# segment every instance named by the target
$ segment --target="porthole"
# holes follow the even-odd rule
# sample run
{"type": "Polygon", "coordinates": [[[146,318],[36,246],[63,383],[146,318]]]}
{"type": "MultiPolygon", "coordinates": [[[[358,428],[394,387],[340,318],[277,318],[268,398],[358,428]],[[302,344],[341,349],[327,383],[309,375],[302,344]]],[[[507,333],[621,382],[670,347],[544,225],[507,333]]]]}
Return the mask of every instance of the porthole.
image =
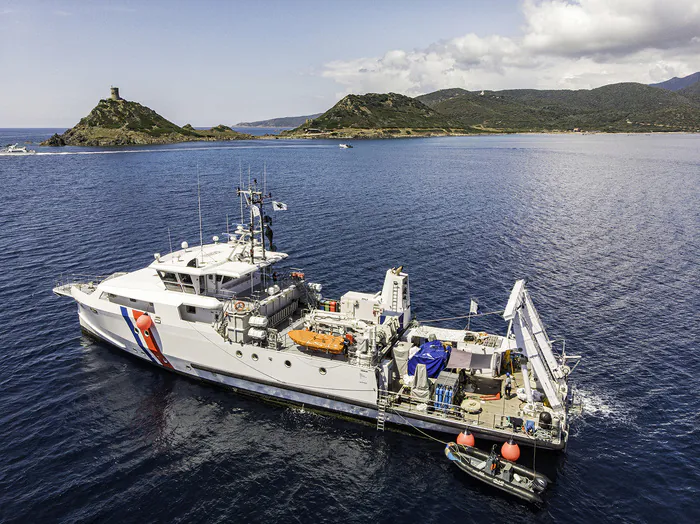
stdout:
{"type": "Polygon", "coordinates": [[[140,332],[139,328],[135,327],[134,330],[135,333],[137,334],[141,333],[140,332]]]}
{"type": "Polygon", "coordinates": [[[254,361],[258,361],[259,358],[257,354],[253,353],[251,356],[251,357],[254,361]]]}
{"type": "Polygon", "coordinates": [[[238,358],[242,358],[243,355],[241,351],[239,350],[236,351],[236,355],[238,358]]]}
{"type": "Polygon", "coordinates": [[[319,369],[319,373],[322,375],[326,375],[327,373],[327,372],[326,368],[322,367],[320,368],[319,369]]]}
{"type": "Polygon", "coordinates": [[[287,359],[284,363],[286,368],[291,368],[291,362],[288,360],[287,359]]]}
{"type": "Polygon", "coordinates": [[[146,330],[145,332],[144,330],[144,335],[145,337],[149,337],[150,335],[148,330],[146,330]]]}

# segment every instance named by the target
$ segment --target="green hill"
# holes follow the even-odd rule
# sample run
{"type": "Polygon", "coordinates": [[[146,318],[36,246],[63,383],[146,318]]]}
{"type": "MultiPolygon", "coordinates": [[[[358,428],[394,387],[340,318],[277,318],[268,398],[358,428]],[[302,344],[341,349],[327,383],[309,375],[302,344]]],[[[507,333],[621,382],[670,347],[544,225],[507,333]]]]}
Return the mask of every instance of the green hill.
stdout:
{"type": "Polygon", "coordinates": [[[496,131],[563,131],[577,128],[590,131],[628,132],[655,130],[664,131],[694,131],[700,128],[700,104],[689,96],[684,96],[683,91],[674,92],[635,83],[621,83],[590,90],[515,90],[472,92],[457,89],[445,90],[417,97],[436,111],[458,121],[464,125],[496,131]]]}
{"type": "Polygon", "coordinates": [[[56,134],[41,144],[52,146],[70,145],[89,146],[110,146],[160,144],[194,141],[202,141],[252,139],[251,135],[238,133],[225,126],[218,126],[209,130],[196,130],[189,125],[180,127],[164,118],[151,109],[138,103],[121,99],[102,99],[86,117],[82,118],[78,124],[61,135],[56,134]]]}
{"type": "Polygon", "coordinates": [[[468,132],[460,122],[437,112],[416,99],[395,93],[380,94],[370,93],[363,95],[348,95],[319,117],[306,122],[294,130],[282,132],[282,136],[293,137],[308,136],[327,137],[380,137],[420,135],[439,135],[468,132]]]}
{"type": "Polygon", "coordinates": [[[697,82],[686,87],[676,92],[677,93],[695,102],[696,103],[700,104],[700,81],[697,82]]]}

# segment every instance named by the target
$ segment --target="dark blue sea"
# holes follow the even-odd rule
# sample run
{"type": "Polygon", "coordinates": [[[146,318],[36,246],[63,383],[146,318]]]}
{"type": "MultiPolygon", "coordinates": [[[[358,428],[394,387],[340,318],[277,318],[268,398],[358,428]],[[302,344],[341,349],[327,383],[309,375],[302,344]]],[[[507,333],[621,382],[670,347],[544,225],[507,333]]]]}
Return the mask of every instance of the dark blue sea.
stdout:
{"type": "MultiPolygon", "coordinates": [[[[0,157],[1,304],[0,311],[0,522],[273,522],[277,523],[700,522],[700,353],[700,136],[674,135],[519,135],[354,142],[354,149],[340,150],[335,142],[278,140],[119,148],[35,148],[42,154],[20,158],[0,157]],[[323,282],[325,295],[335,298],[347,290],[377,291],[387,267],[404,265],[410,275],[414,311],[420,320],[464,315],[473,296],[485,312],[503,309],[515,279],[528,277],[531,294],[552,338],[566,337],[567,352],[584,356],[571,378],[584,405],[565,453],[524,453],[523,459],[556,480],[541,507],[527,505],[472,480],[445,461],[441,443],[305,410],[263,402],[165,372],[80,334],[75,303],[51,295],[52,286],[61,273],[103,274],[138,269],[169,248],[168,229],[174,242],[198,243],[197,173],[201,180],[204,237],[225,232],[227,213],[233,222],[240,210],[234,193],[242,170],[247,181],[248,169],[260,182],[266,170],[268,190],[290,209],[273,215],[274,242],[311,281],[323,282]]],[[[45,140],[54,130],[0,130],[0,144],[45,140]]],[[[506,325],[497,317],[483,317],[471,326],[503,332],[506,325]]]]}

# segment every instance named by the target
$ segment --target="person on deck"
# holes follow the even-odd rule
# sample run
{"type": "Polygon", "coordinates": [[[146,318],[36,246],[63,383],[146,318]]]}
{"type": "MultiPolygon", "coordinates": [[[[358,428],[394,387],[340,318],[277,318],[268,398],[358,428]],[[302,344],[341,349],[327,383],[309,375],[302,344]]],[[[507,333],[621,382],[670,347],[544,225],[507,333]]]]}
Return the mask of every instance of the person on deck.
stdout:
{"type": "Polygon", "coordinates": [[[512,380],[509,372],[506,373],[504,392],[506,398],[510,400],[512,388],[512,380]]]}

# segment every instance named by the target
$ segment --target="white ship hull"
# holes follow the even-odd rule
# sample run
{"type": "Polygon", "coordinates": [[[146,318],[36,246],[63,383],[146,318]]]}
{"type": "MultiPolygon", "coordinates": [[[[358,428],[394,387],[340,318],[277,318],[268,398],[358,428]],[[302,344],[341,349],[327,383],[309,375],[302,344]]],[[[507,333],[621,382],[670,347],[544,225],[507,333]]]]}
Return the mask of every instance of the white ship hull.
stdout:
{"type": "MultiPolygon", "coordinates": [[[[467,428],[480,437],[503,441],[511,437],[528,446],[562,450],[568,438],[569,367],[565,353],[556,355],[522,280],[516,283],[502,317],[509,324],[506,336],[421,325],[412,319],[408,274],[400,267],[387,270],[381,291],[374,293],[348,291],[337,300],[323,299],[320,284],[308,282],[303,272],[278,269],[287,255],[274,250],[263,207],[267,195],[255,187],[237,191],[250,207],[249,224],[239,224],[229,239],[191,249],[184,241],[181,250],[154,255],[155,262],[140,270],[103,277],[75,278],[59,283],[53,292],[76,300],[82,329],[136,357],[167,370],[235,390],[313,408],[374,421],[379,431],[388,423],[416,430],[455,434],[467,428]],[[505,395],[511,374],[524,387],[515,395],[505,395]]],[[[274,209],[286,209],[286,204],[273,201],[274,209]]]]}
{"type": "MultiPolygon", "coordinates": [[[[375,422],[379,416],[377,380],[373,369],[362,369],[339,362],[332,367],[325,363],[326,375],[320,375],[318,358],[290,355],[281,356],[279,352],[252,345],[217,342],[218,333],[212,329],[208,332],[201,327],[191,330],[162,324],[154,330],[156,344],[166,362],[165,366],[149,348],[142,335],[136,336],[124,317],[122,307],[97,310],[94,306],[99,304],[74,287],[73,296],[79,304],[79,319],[81,327],[86,333],[141,360],[173,372],[238,392],[271,399],[285,403],[375,422]],[[308,367],[308,373],[300,378],[297,367],[308,367]],[[333,385],[324,387],[315,376],[331,379],[325,383],[333,385]],[[313,390],[308,385],[315,380],[318,384],[313,390]],[[252,355],[257,355],[258,361],[252,360],[252,355]],[[242,357],[237,357],[237,351],[241,351],[242,357]],[[287,360],[291,367],[284,365],[287,360]]],[[[412,432],[428,431],[453,436],[468,427],[477,437],[501,442],[511,436],[513,432],[470,425],[458,420],[437,420],[427,415],[403,412],[385,413],[385,422],[412,432]]],[[[542,449],[560,450],[566,446],[566,439],[556,443],[538,442],[537,446],[542,449]]],[[[515,435],[515,440],[527,446],[532,445],[532,439],[515,435]]],[[[133,320],[133,310],[126,307],[129,320],[133,320]]]]}

